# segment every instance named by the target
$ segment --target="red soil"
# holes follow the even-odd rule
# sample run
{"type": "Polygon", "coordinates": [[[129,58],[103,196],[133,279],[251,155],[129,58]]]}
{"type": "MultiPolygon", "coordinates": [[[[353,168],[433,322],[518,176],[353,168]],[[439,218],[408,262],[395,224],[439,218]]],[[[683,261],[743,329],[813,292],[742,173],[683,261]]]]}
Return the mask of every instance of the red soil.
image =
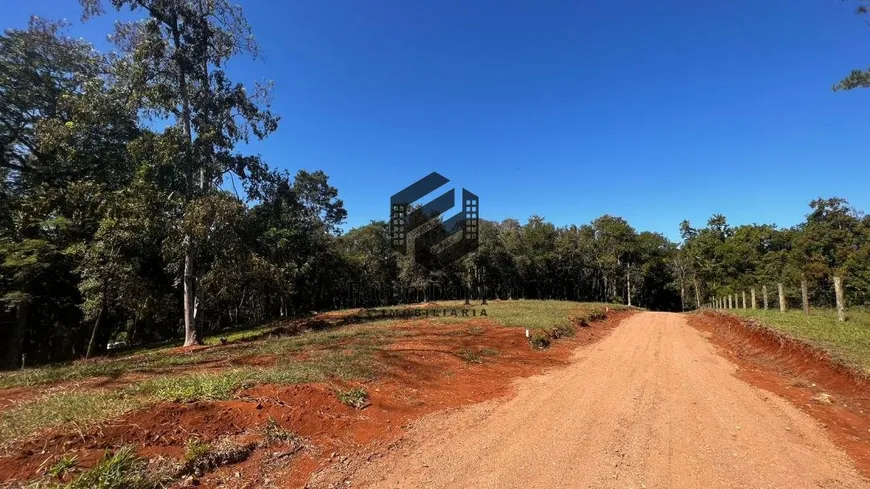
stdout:
{"type": "Polygon", "coordinates": [[[870,382],[844,367],[836,364],[823,352],[745,320],[733,316],[708,312],[690,317],[689,324],[709,334],[712,342],[719,347],[722,353],[739,367],[738,376],[747,382],[787,399],[822,423],[827,429],[833,441],[846,451],[864,476],[870,478],[870,382]],[[821,403],[812,399],[822,393],[832,396],[834,402],[830,404],[821,403]]]}
{"type": "MultiPolygon", "coordinates": [[[[244,462],[221,467],[199,479],[200,487],[303,487],[314,472],[336,464],[350,464],[349,456],[390,447],[399,439],[410,422],[426,414],[512,394],[513,380],[566,364],[574,347],[600,340],[632,312],[611,313],[606,320],[577,328],[576,336],[557,341],[545,352],[530,348],[522,329],[499,327],[480,318],[458,325],[439,325],[426,321],[416,321],[397,326],[408,333],[377,354],[386,372],[382,377],[363,386],[369,392],[369,405],[360,410],[343,405],[337,399],[334,390],[352,387],[345,382],[288,386],[262,385],[240,392],[235,400],[215,402],[168,403],[132,413],[82,433],[60,431],[38,437],[16,447],[13,454],[0,458],[0,480],[29,480],[38,476],[62,456],[76,455],[81,468],[93,465],[106,450],[132,444],[143,457],[182,458],[189,439],[208,441],[227,438],[262,441],[264,429],[272,418],[278,425],[305,438],[308,447],[297,453],[282,452],[280,447],[262,445],[244,462]],[[465,350],[478,354],[482,364],[471,363],[459,356],[465,350]]],[[[249,358],[251,364],[271,363],[272,358],[249,358]]]]}

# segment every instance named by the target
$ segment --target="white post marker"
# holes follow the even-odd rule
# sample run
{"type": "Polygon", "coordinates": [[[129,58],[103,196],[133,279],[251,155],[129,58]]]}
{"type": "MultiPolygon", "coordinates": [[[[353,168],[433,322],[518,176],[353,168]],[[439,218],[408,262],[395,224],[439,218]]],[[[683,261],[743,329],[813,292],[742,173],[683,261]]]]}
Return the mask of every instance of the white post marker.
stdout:
{"type": "Polygon", "coordinates": [[[525,332],[527,338],[531,337],[530,336],[530,330],[528,329],[526,329],[525,332]]]}

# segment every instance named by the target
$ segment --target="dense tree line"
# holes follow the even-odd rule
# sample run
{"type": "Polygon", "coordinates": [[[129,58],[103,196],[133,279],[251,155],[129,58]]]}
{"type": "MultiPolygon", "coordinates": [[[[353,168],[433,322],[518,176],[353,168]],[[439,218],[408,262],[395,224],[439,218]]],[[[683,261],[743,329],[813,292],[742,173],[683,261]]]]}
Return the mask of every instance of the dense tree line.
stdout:
{"type": "Polygon", "coordinates": [[[843,277],[846,303],[853,307],[870,305],[870,218],[850,206],[846,200],[838,198],[819,199],[810,202],[811,211],[800,225],[785,229],[770,225],[745,225],[730,227],[724,215],[714,215],[703,228],[695,228],[687,221],[681,223],[682,246],[677,256],[680,283],[697,289],[698,299],[702,305],[712,298],[742,292],[765,285],[773,291],[778,283],[784,284],[788,301],[799,304],[801,280],[809,282],[810,302],[816,307],[831,307],[834,303],[833,276],[843,277]]]}
{"type": "MultiPolygon", "coordinates": [[[[819,301],[830,301],[827,283],[834,272],[845,275],[850,304],[867,304],[870,287],[870,222],[839,199],[814,201],[806,222],[790,230],[764,225],[729,227],[723,216],[714,216],[703,229],[682,223],[683,243],[672,243],[661,234],[635,231],[623,218],[605,215],[585,225],[558,227],[536,215],[526,221],[481,222],[479,250],[434,273],[391,250],[386,222],[378,221],[342,233],[347,212],[323,171],[279,172],[257,157],[237,152],[238,143],[269,136],[280,121],[269,111],[268,87],[245,87],[230,80],[224,68],[230,57],[258,52],[241,10],[224,0],[112,0],[112,6],[141,12],[142,21],[117,25],[112,38],[118,52],[102,54],[86,41],[68,38],[62,24],[34,18],[26,30],[7,30],[0,38],[0,339],[4,365],[9,368],[96,354],[118,339],[132,345],[177,338],[196,344],[205,332],[323,309],[388,306],[407,302],[470,297],[593,300],[672,310],[693,308],[713,295],[737,290],[759,282],[810,278],[819,301]]],[[[87,17],[104,13],[97,0],[82,0],[87,17]]]]}

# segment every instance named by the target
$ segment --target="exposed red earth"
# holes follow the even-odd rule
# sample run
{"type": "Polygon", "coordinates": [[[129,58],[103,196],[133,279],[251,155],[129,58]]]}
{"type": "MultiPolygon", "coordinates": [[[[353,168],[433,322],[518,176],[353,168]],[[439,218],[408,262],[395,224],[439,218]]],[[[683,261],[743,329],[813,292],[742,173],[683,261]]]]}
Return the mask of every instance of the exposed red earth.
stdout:
{"type": "MultiPolygon", "coordinates": [[[[157,461],[161,459],[182,459],[188,439],[207,441],[230,440],[239,444],[259,444],[246,460],[218,468],[196,479],[200,487],[304,487],[313,474],[328,468],[337,469],[359,463],[359,457],[384,450],[405,434],[409,423],[428,414],[512,395],[515,379],[543,373],[549,369],[566,366],[575,348],[601,339],[632,312],[619,312],[588,327],[578,327],[576,336],[556,341],[549,350],[532,350],[521,328],[504,328],[481,318],[454,325],[436,325],[421,321],[410,321],[394,326],[407,332],[377,354],[386,374],[363,386],[370,394],[369,404],[361,411],[338,402],[334,389],[353,386],[339,382],[288,386],[262,385],[240,392],[234,400],[213,402],[167,403],[131,413],[82,432],[59,430],[39,436],[16,446],[13,454],[0,458],[0,481],[31,480],[62,457],[75,455],[80,467],[92,466],[107,450],[133,444],[141,456],[157,461]],[[304,439],[304,448],[290,451],[285,445],[262,445],[264,431],[271,421],[304,439]],[[485,357],[482,363],[470,363],[456,354],[463,349],[493,349],[499,354],[485,357]]],[[[0,397],[12,403],[14,398],[30,395],[27,389],[0,390],[0,397]]],[[[245,359],[252,364],[269,364],[277,360],[272,356],[245,359]]]]}
{"type": "MultiPolygon", "coordinates": [[[[629,318],[599,343],[576,349],[569,364],[544,375],[518,380],[516,395],[506,400],[476,404],[462,409],[430,415],[420,420],[398,444],[402,449],[377,452],[355,467],[316,475],[312,487],[451,488],[797,488],[864,488],[870,485],[856,467],[856,460],[843,451],[843,441],[807,412],[775,394],[744,381],[744,369],[719,354],[723,350],[707,340],[711,333],[688,326],[686,314],[642,313],[629,318]]],[[[709,325],[717,338],[720,318],[709,317],[709,325]]],[[[762,357],[777,352],[762,345],[755,353],[762,357]]],[[[811,366],[824,360],[810,356],[799,361],[811,366]]],[[[737,341],[743,333],[734,329],[737,341]]]]}
{"type": "Polygon", "coordinates": [[[737,376],[744,381],[785,398],[820,422],[830,437],[850,455],[864,476],[870,478],[870,381],[831,361],[827,354],[744,319],[729,315],[708,312],[690,317],[689,323],[707,334],[723,355],[738,366],[737,376]]]}
{"type": "MultiPolygon", "coordinates": [[[[376,354],[385,371],[377,380],[363,384],[370,396],[367,407],[359,410],[339,403],[334,391],[358,385],[340,382],[288,386],[262,385],[245,390],[229,401],[160,404],[80,432],[59,430],[30,439],[0,461],[0,480],[29,480],[62,456],[76,455],[81,467],[95,463],[106,450],[130,444],[154,463],[181,459],[191,438],[209,442],[228,441],[253,448],[246,460],[221,466],[194,479],[201,488],[462,487],[525,488],[576,487],[807,487],[853,488],[870,487],[870,393],[866,380],[831,362],[823,353],[735,317],[714,313],[686,314],[617,312],[542,351],[531,349],[522,329],[496,326],[483,317],[451,325],[412,320],[394,325],[406,332],[376,354]],[[301,436],[299,443],[264,443],[264,434],[270,423],[301,436]],[[499,351],[475,364],[456,352],[487,348],[499,351]]],[[[0,392],[2,403],[24,402],[34,393],[23,387],[0,392]]],[[[280,360],[269,355],[234,359],[235,364],[268,365],[280,360]]]]}

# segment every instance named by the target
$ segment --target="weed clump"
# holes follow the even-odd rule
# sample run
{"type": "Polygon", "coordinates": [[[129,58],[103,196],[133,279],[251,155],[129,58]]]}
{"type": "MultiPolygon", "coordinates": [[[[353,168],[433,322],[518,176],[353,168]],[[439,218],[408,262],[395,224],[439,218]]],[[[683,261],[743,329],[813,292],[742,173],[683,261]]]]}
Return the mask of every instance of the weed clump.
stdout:
{"type": "Polygon", "coordinates": [[[264,438],[267,445],[270,445],[276,443],[289,443],[295,446],[300,446],[304,445],[302,437],[295,433],[282,428],[275,419],[270,417],[269,420],[263,430],[264,438]]]}
{"type": "Polygon", "coordinates": [[[246,460],[250,455],[255,447],[254,443],[240,444],[225,440],[213,445],[196,440],[192,440],[188,444],[185,456],[185,462],[178,476],[191,475],[199,477],[220,466],[236,463],[246,460]]]}
{"type": "Polygon", "coordinates": [[[136,455],[132,447],[127,446],[122,448],[113,454],[106,453],[103,459],[96,465],[83,473],[75,480],[64,487],[64,489],[155,489],[161,486],[160,482],[154,479],[147,471],[147,462],[136,455]]]}
{"type": "Polygon", "coordinates": [[[357,387],[346,391],[340,391],[337,393],[337,397],[340,402],[346,405],[353,407],[357,409],[361,409],[367,405],[368,395],[367,391],[361,387],[357,387]]]}
{"type": "Polygon", "coordinates": [[[467,349],[462,349],[457,355],[464,360],[469,363],[480,364],[484,362],[480,354],[471,350],[467,349]]]}
{"type": "Polygon", "coordinates": [[[531,346],[537,349],[541,350],[545,349],[549,347],[551,342],[550,337],[545,331],[538,330],[533,332],[529,340],[531,346]]]}

